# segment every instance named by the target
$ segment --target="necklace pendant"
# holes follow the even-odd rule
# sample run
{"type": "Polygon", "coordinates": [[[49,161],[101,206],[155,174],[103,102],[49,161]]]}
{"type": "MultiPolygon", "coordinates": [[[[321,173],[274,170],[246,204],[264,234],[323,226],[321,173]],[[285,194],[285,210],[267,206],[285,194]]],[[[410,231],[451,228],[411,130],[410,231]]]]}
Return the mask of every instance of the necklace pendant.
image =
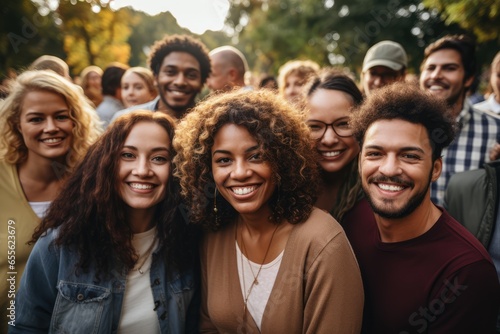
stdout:
{"type": "Polygon", "coordinates": [[[259,283],[257,279],[257,277],[255,277],[253,283],[254,285],[258,285],[259,283]]]}

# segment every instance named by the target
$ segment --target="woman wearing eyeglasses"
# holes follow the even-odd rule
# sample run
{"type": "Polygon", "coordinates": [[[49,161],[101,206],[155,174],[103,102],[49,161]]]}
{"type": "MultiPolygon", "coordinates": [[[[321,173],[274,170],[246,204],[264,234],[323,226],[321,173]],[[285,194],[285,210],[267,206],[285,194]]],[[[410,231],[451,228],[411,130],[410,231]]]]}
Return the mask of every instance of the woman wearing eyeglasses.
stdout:
{"type": "Polygon", "coordinates": [[[312,79],[306,89],[306,107],[308,111],[307,121],[311,136],[315,141],[322,178],[321,191],[314,205],[330,213],[341,223],[343,215],[362,197],[362,191],[357,169],[357,158],[360,148],[351,131],[348,121],[353,108],[361,104],[363,96],[353,80],[342,72],[332,69],[323,69],[318,76],[312,79]]]}

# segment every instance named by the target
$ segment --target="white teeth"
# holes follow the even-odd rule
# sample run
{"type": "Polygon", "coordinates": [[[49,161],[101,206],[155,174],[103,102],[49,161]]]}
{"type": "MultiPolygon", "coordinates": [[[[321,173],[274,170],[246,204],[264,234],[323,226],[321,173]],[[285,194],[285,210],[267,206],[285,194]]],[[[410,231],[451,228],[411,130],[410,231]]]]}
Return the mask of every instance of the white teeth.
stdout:
{"type": "Polygon", "coordinates": [[[63,140],[60,138],[50,138],[42,140],[43,142],[48,143],[53,143],[60,142],[63,140]]]}
{"type": "Polygon", "coordinates": [[[250,187],[236,188],[232,188],[232,191],[238,195],[245,195],[254,191],[257,188],[254,186],[250,187]]]}
{"type": "Polygon", "coordinates": [[[435,85],[433,85],[428,88],[431,90],[440,90],[444,89],[444,87],[435,85]]]}
{"type": "Polygon", "coordinates": [[[322,155],[326,157],[332,157],[337,156],[342,152],[338,151],[332,151],[328,152],[322,152],[322,155]]]}
{"type": "Polygon", "coordinates": [[[392,191],[400,191],[404,189],[404,187],[400,186],[385,184],[379,183],[378,186],[380,188],[383,190],[392,191]]]}
{"type": "Polygon", "coordinates": [[[153,187],[153,185],[147,184],[134,183],[130,183],[130,186],[135,189],[143,190],[148,189],[152,189],[153,187]]]}
{"type": "Polygon", "coordinates": [[[171,90],[172,94],[177,95],[186,95],[186,93],[185,92],[177,91],[172,91],[171,90]]]}

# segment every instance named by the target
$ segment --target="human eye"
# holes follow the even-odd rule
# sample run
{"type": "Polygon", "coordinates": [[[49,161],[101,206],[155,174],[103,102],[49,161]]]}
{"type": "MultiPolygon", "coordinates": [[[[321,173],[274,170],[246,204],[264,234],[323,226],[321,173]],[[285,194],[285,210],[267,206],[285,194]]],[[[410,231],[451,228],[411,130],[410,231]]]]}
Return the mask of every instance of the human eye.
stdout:
{"type": "Polygon", "coordinates": [[[55,117],[57,119],[55,120],[64,121],[70,119],[70,118],[68,114],[60,114],[55,117]]]}
{"type": "Polygon", "coordinates": [[[230,163],[231,162],[230,158],[226,157],[220,157],[215,159],[215,163],[221,165],[226,165],[230,163]]]}
{"type": "Polygon", "coordinates": [[[321,131],[323,127],[323,125],[321,123],[309,122],[307,124],[310,130],[314,132],[319,131],[321,131]]]}
{"type": "Polygon", "coordinates": [[[130,160],[134,158],[134,154],[130,152],[126,151],[125,151],[123,152],[122,152],[120,156],[125,160],[130,160]]]}
{"type": "Polygon", "coordinates": [[[347,120],[342,120],[338,122],[334,125],[337,127],[343,129],[349,129],[350,127],[350,126],[347,120]]]}
{"type": "Polygon", "coordinates": [[[260,152],[256,152],[258,153],[255,153],[250,156],[250,160],[253,161],[263,161],[263,154],[260,152]]]}
{"type": "Polygon", "coordinates": [[[421,157],[419,155],[410,153],[403,153],[402,156],[403,159],[410,161],[417,161],[421,160],[421,157]]]}
{"type": "Polygon", "coordinates": [[[32,117],[28,118],[28,122],[31,123],[39,123],[43,121],[43,118],[38,116],[34,116],[36,117],[32,117]]]}
{"type": "Polygon", "coordinates": [[[157,155],[159,156],[154,156],[152,159],[152,161],[158,164],[164,164],[168,162],[169,162],[169,158],[167,156],[161,155],[157,155]]]}
{"type": "Polygon", "coordinates": [[[164,68],[163,73],[168,76],[172,76],[176,75],[177,71],[173,68],[169,67],[165,67],[167,68],[164,68]]]}
{"type": "Polygon", "coordinates": [[[199,78],[198,72],[194,71],[191,71],[186,74],[186,77],[192,80],[195,80],[199,78]]]}
{"type": "Polygon", "coordinates": [[[364,153],[365,157],[369,158],[374,159],[381,157],[383,155],[378,151],[368,151],[364,153]]]}

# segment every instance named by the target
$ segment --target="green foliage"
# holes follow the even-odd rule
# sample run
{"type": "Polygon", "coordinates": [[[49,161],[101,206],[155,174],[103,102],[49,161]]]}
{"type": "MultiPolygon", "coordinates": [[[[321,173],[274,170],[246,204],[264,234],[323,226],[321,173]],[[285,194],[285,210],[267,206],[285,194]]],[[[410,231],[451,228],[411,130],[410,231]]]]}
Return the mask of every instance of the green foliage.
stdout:
{"type": "Polygon", "coordinates": [[[65,32],[64,41],[64,46],[67,56],[66,62],[73,68],[75,73],[79,73],[87,66],[92,65],[96,65],[104,68],[110,63],[115,61],[127,64],[129,59],[130,51],[130,47],[127,41],[131,31],[129,24],[131,17],[127,9],[121,9],[117,11],[113,11],[109,8],[103,8],[97,13],[93,12],[89,3],[85,2],[78,2],[74,5],[65,1],[60,3],[57,13],[63,20],[63,28],[65,32]]]}
{"type": "MultiPolygon", "coordinates": [[[[499,48],[498,21],[500,3],[496,0],[423,0],[424,4],[419,0],[232,0],[224,31],[220,32],[209,31],[198,37],[211,49],[221,45],[232,44],[245,54],[253,72],[276,74],[279,67],[289,59],[311,59],[324,66],[330,65],[345,66],[355,73],[359,73],[364,55],[369,47],[380,40],[388,39],[402,43],[409,56],[409,71],[418,73],[425,46],[443,35],[458,33],[467,33],[475,35],[479,41],[477,54],[479,66],[485,67],[499,48]]],[[[146,66],[148,48],[166,34],[193,34],[179,26],[169,11],[153,16],[129,8],[113,11],[104,6],[95,14],[87,1],[61,0],[58,10],[41,17],[31,0],[4,0],[8,3],[3,6],[0,24],[0,74],[4,74],[9,66],[21,70],[43,53],[61,57],[69,63],[75,75],[84,67],[92,63],[103,67],[112,61],[120,61],[133,66],[146,66]]],[[[35,0],[40,4],[47,4],[49,0],[35,0]]],[[[91,1],[94,6],[101,2],[91,1]]]]}
{"type": "Polygon", "coordinates": [[[485,42],[493,40],[500,42],[499,27],[500,29],[500,2],[497,0],[423,0],[424,5],[431,8],[435,8],[440,12],[442,17],[447,24],[458,24],[463,28],[474,32],[479,42],[485,42]]]}

